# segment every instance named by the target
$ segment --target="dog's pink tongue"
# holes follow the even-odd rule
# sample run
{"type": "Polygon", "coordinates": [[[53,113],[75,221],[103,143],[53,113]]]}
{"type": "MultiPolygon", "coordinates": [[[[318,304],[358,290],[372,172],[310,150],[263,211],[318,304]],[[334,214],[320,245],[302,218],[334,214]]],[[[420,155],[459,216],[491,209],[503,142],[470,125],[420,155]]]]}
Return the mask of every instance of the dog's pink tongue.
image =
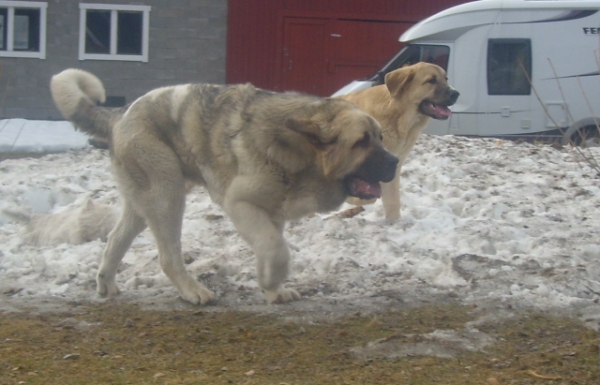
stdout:
{"type": "Polygon", "coordinates": [[[432,104],[432,107],[439,119],[448,119],[452,114],[451,110],[448,107],[440,105],[432,104]]]}
{"type": "Polygon", "coordinates": [[[445,120],[449,118],[452,114],[451,110],[446,106],[436,104],[429,102],[427,102],[422,105],[422,112],[431,117],[435,119],[441,120],[445,120]]]}
{"type": "Polygon", "coordinates": [[[381,197],[381,187],[379,183],[370,183],[366,181],[359,179],[352,179],[350,186],[350,190],[351,195],[359,198],[368,199],[377,198],[381,197]]]}

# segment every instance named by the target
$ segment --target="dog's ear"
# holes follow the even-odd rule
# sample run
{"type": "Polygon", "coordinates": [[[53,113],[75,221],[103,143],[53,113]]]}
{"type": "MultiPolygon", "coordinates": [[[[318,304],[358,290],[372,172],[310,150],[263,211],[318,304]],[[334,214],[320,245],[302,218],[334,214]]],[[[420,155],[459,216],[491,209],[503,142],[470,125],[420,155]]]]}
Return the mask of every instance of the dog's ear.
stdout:
{"type": "Polygon", "coordinates": [[[406,67],[390,72],[385,76],[385,84],[392,97],[396,97],[402,93],[413,79],[415,75],[415,71],[410,67],[406,67]]]}
{"type": "Polygon", "coordinates": [[[313,121],[309,119],[302,119],[288,118],[285,123],[285,127],[305,137],[312,145],[321,150],[323,150],[329,145],[333,143],[333,141],[326,141],[322,136],[322,132],[321,128],[318,123],[313,121]]]}

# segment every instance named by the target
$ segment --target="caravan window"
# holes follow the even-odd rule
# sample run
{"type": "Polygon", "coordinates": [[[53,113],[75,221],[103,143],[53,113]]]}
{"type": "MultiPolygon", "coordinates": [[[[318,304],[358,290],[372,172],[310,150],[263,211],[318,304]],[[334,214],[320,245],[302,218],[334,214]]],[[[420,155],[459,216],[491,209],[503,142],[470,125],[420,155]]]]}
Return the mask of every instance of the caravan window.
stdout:
{"type": "Polygon", "coordinates": [[[531,41],[528,39],[489,39],[488,44],[487,71],[488,95],[529,95],[531,92],[531,87],[529,79],[531,79],[531,41]]]}
{"type": "Polygon", "coordinates": [[[404,66],[414,64],[418,62],[426,62],[435,64],[441,67],[445,70],[447,70],[449,51],[449,47],[440,45],[424,45],[412,44],[406,46],[386,67],[386,71],[388,72],[404,66]]]}
{"type": "Polygon", "coordinates": [[[382,84],[384,78],[387,73],[404,66],[414,64],[418,62],[427,62],[435,64],[447,71],[450,49],[448,46],[440,45],[431,45],[411,44],[406,46],[374,76],[369,80],[372,80],[379,84],[382,84]]]}

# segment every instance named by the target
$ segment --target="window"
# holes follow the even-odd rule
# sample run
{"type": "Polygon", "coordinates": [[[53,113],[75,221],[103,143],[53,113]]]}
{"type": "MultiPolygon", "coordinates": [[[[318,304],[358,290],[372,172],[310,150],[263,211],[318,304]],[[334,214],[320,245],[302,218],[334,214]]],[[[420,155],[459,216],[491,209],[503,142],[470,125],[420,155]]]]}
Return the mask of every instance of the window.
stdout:
{"type": "Polygon", "coordinates": [[[150,6],[91,4],[80,4],[80,28],[79,51],[79,60],[99,60],[148,61],[149,19],[150,6]]]}
{"type": "Polygon", "coordinates": [[[43,2],[0,1],[0,57],[23,57],[45,59],[46,34],[46,15],[47,3],[43,2]]]}
{"type": "Polygon", "coordinates": [[[431,45],[411,44],[401,51],[395,60],[391,70],[399,68],[406,65],[411,65],[420,62],[425,62],[435,64],[441,67],[445,70],[447,69],[450,47],[441,45],[431,45]]]}
{"type": "Polygon", "coordinates": [[[531,77],[531,67],[532,63],[531,54],[531,41],[528,39],[489,39],[488,44],[487,71],[488,95],[530,95],[531,91],[531,86],[529,80],[531,77]]]}
{"type": "Polygon", "coordinates": [[[450,48],[444,45],[433,45],[409,44],[402,49],[398,54],[369,80],[375,81],[375,84],[383,84],[385,75],[390,72],[406,65],[411,65],[420,62],[426,62],[438,65],[447,71],[450,48]]]}

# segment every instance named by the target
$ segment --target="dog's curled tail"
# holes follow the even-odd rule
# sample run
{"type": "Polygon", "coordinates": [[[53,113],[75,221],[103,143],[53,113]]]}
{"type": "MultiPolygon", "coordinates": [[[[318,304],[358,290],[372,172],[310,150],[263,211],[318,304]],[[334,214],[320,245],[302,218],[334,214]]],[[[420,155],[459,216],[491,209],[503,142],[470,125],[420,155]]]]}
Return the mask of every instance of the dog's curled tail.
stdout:
{"type": "Polygon", "coordinates": [[[99,138],[109,139],[111,130],[111,117],[113,117],[109,109],[97,106],[98,103],[103,103],[106,98],[104,86],[100,80],[94,75],[88,72],[77,69],[66,69],[58,74],[54,75],[50,82],[50,88],[53,100],[59,110],[65,118],[75,124],[76,127],[87,133],[99,138]]]}

